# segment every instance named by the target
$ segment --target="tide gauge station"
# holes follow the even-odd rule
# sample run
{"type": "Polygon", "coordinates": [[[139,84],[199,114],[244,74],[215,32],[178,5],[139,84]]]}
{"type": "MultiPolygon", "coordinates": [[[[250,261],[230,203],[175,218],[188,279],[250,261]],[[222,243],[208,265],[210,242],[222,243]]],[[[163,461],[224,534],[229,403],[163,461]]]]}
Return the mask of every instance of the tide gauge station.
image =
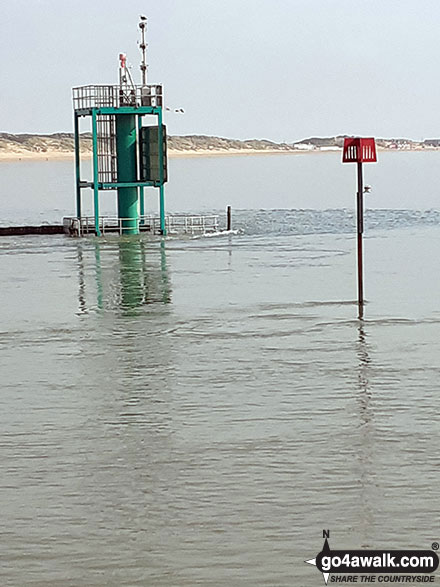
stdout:
{"type": "MultiPolygon", "coordinates": [[[[114,190],[117,195],[117,217],[113,225],[120,234],[137,234],[143,230],[152,230],[145,217],[145,188],[157,188],[159,196],[159,219],[158,233],[166,234],[164,185],[167,180],[167,162],[166,129],[163,123],[163,87],[159,84],[147,84],[146,44],[145,39],[146,19],[142,16],[139,25],[141,36],[140,48],[142,53],[141,70],[141,83],[135,85],[124,53],[119,54],[119,83],[115,85],[90,85],[73,88],[76,197],[76,221],[79,234],[92,233],[100,237],[103,232],[106,218],[100,215],[100,194],[114,190]],[[82,180],[81,174],[80,119],[87,119],[91,127],[92,147],[92,174],[91,181],[82,180]],[[82,193],[84,189],[93,189],[93,220],[82,215],[82,193]]],[[[107,230],[110,225],[107,221],[107,230]]]]}

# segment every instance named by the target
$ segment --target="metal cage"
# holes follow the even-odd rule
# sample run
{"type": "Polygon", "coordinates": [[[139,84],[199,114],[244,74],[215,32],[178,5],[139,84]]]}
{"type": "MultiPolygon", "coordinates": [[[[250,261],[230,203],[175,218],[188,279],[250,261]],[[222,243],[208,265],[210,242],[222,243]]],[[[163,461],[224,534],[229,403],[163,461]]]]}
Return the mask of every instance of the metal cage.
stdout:
{"type": "Polygon", "coordinates": [[[125,106],[140,107],[140,106],[155,107],[163,107],[163,90],[162,85],[133,85],[132,87],[122,88],[117,85],[88,85],[73,88],[73,102],[75,110],[94,108],[107,107],[117,108],[125,106]]]}

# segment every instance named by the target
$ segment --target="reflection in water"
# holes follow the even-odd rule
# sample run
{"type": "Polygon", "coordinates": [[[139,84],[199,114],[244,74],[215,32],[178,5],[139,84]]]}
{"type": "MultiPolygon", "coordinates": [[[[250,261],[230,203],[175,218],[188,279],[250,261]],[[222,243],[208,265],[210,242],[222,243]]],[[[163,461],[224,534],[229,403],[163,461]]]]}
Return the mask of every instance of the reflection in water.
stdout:
{"type": "Polygon", "coordinates": [[[357,353],[359,361],[359,373],[358,375],[359,387],[361,391],[360,399],[361,403],[361,417],[364,425],[368,425],[371,421],[371,416],[369,404],[371,397],[371,393],[369,389],[369,369],[371,365],[371,360],[369,355],[364,324],[361,323],[358,330],[359,334],[358,341],[358,351],[357,353]]]}
{"type": "Polygon", "coordinates": [[[145,303],[144,300],[148,298],[147,289],[144,277],[145,255],[140,241],[134,242],[131,240],[122,240],[118,243],[119,249],[120,297],[120,303],[121,307],[127,310],[137,308],[145,303]]]}
{"type": "Polygon", "coordinates": [[[77,252],[78,256],[79,302],[79,312],[84,313],[94,306],[101,310],[112,310],[119,309],[126,315],[136,315],[143,306],[154,303],[168,304],[171,300],[171,288],[168,273],[165,242],[161,241],[160,246],[156,243],[145,243],[140,237],[126,237],[113,241],[104,241],[96,238],[92,243],[88,241],[78,241],[77,252]],[[94,287],[87,278],[89,274],[94,274],[94,287]],[[96,300],[88,299],[87,292],[89,296],[94,288],[95,294],[96,300]],[[93,262],[88,253],[93,246],[94,258],[93,262]]]}
{"type": "Polygon", "coordinates": [[[232,268],[232,239],[231,235],[229,235],[228,240],[228,270],[230,271],[232,268]]]}
{"type": "Polygon", "coordinates": [[[95,275],[96,279],[97,299],[97,304],[99,309],[103,309],[103,297],[102,282],[101,259],[100,248],[97,242],[95,244],[95,275]]]}
{"type": "Polygon", "coordinates": [[[357,353],[359,363],[358,374],[359,393],[358,398],[360,422],[359,437],[359,454],[360,476],[360,505],[361,509],[359,518],[361,526],[361,531],[364,543],[362,547],[369,547],[369,537],[372,533],[374,522],[373,492],[375,483],[373,458],[374,454],[373,448],[374,444],[374,416],[371,404],[372,397],[369,378],[371,369],[371,360],[363,321],[359,321],[357,353]]]}
{"type": "Polygon", "coordinates": [[[79,313],[84,313],[86,310],[85,285],[84,265],[83,252],[82,247],[78,247],[78,283],[79,291],[78,289],[79,309],[79,313]]]}
{"type": "Polygon", "coordinates": [[[165,245],[165,241],[162,239],[160,243],[160,253],[161,267],[161,271],[162,289],[161,287],[162,295],[162,300],[164,304],[171,302],[171,290],[167,268],[167,262],[165,245]]]}
{"type": "Polygon", "coordinates": [[[2,471],[2,585],[54,585],[188,587],[202,585],[253,587],[259,585],[316,587],[322,579],[303,561],[314,555],[322,527],[337,531],[335,543],[343,547],[397,548],[437,539],[431,522],[438,507],[438,430],[440,418],[435,408],[440,348],[438,307],[424,296],[437,289],[430,273],[425,239],[440,235],[440,230],[420,234],[421,250],[412,250],[417,271],[403,274],[401,309],[407,319],[388,319],[395,307],[388,294],[399,254],[405,247],[409,232],[387,234],[390,256],[383,256],[383,238],[369,241],[377,297],[362,328],[353,319],[353,305],[330,301],[343,299],[353,269],[347,251],[351,251],[351,235],[304,236],[300,239],[266,237],[233,239],[233,273],[225,274],[228,251],[221,241],[165,241],[166,247],[143,238],[74,239],[60,242],[59,237],[3,239],[1,255],[4,307],[0,337],[2,357],[0,426],[2,433],[0,464],[2,471]]]}

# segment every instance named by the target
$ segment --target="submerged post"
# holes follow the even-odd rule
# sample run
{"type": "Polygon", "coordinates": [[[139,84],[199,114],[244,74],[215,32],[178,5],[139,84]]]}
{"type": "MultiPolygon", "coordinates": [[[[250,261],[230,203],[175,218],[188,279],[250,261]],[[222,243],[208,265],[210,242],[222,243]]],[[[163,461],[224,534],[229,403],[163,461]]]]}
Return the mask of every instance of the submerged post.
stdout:
{"type": "Polygon", "coordinates": [[[357,278],[358,300],[358,315],[359,319],[363,319],[364,313],[364,294],[363,271],[363,256],[364,206],[363,197],[364,191],[362,162],[377,162],[376,151],[374,138],[345,138],[343,152],[343,163],[352,162],[357,162],[357,186],[356,205],[357,219],[356,223],[357,231],[357,278]]]}
{"type": "Polygon", "coordinates": [[[232,221],[231,206],[227,206],[227,231],[231,231],[232,229],[232,221]]]}

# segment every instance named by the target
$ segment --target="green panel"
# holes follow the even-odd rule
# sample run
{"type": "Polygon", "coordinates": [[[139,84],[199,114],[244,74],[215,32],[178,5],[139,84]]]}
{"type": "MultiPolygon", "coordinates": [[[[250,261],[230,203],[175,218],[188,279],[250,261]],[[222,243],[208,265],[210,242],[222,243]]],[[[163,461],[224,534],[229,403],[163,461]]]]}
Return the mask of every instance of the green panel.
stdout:
{"type": "Polygon", "coordinates": [[[162,144],[159,143],[159,126],[148,126],[140,128],[140,181],[148,181],[161,182],[160,164],[161,152],[160,147],[162,147],[163,167],[163,182],[167,182],[167,153],[166,126],[162,124],[162,144]]]}
{"type": "MultiPolygon", "coordinates": [[[[141,220],[141,224],[145,224],[145,219],[143,218],[145,215],[145,198],[144,187],[140,185],[139,189],[140,211],[141,220]]],[[[137,116],[138,130],[138,135],[140,138],[141,127],[142,129],[142,121],[143,119],[142,114],[141,116],[137,116]]]]}
{"type": "MultiPolygon", "coordinates": [[[[137,159],[136,136],[136,115],[116,115],[116,142],[118,182],[137,182],[137,159]]],[[[118,217],[130,220],[122,220],[122,232],[125,234],[137,234],[139,217],[138,206],[138,192],[137,187],[118,187],[118,217]]]]}

